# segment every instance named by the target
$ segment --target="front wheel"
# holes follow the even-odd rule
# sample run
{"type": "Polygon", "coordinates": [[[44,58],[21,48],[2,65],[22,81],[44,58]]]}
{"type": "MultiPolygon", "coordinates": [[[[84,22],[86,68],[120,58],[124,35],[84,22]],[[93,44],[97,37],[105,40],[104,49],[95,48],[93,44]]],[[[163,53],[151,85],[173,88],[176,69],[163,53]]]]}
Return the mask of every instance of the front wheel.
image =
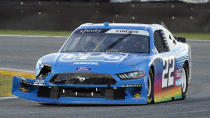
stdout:
{"type": "Polygon", "coordinates": [[[147,103],[149,103],[149,104],[154,102],[154,78],[152,70],[150,69],[148,78],[147,83],[147,103]]]}

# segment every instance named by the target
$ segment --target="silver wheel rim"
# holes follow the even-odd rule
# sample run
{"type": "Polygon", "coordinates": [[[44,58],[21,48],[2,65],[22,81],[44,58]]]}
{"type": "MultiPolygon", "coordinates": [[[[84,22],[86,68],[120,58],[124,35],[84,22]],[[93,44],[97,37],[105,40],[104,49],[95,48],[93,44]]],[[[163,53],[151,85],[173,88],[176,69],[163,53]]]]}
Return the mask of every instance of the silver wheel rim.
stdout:
{"type": "Polygon", "coordinates": [[[185,93],[186,91],[186,85],[187,81],[186,83],[187,78],[186,80],[186,74],[184,69],[182,69],[182,92],[185,93]]]}
{"type": "Polygon", "coordinates": [[[151,79],[149,75],[148,80],[148,90],[147,97],[149,97],[151,93],[151,79]]]}

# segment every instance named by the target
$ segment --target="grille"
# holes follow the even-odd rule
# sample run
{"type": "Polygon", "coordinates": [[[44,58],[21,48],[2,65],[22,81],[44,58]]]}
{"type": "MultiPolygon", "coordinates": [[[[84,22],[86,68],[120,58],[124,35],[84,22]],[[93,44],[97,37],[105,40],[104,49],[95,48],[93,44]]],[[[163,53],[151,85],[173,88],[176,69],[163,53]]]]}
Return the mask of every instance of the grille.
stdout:
{"type": "Polygon", "coordinates": [[[105,88],[63,88],[60,92],[60,96],[63,97],[105,97],[105,88]]]}
{"type": "Polygon", "coordinates": [[[98,98],[115,99],[125,99],[126,94],[125,93],[125,87],[114,87],[116,88],[111,87],[107,88],[109,87],[88,88],[90,87],[55,87],[39,86],[38,94],[37,95],[38,97],[53,98],[66,97],[87,97],[98,98]]]}
{"type": "Polygon", "coordinates": [[[51,78],[50,83],[57,84],[68,84],[66,85],[72,84],[89,85],[112,85],[116,83],[115,79],[110,75],[106,74],[90,73],[59,73],[61,74],[56,74],[51,78]]]}

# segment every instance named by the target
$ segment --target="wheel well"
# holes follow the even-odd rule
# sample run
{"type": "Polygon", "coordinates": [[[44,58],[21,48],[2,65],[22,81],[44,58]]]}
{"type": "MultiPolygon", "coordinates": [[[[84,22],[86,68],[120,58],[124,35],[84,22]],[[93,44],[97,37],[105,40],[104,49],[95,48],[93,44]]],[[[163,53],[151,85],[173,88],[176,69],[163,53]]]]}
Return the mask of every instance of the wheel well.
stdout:
{"type": "Polygon", "coordinates": [[[189,68],[189,63],[187,59],[184,63],[187,67],[188,70],[189,68]]]}
{"type": "Polygon", "coordinates": [[[154,70],[154,66],[152,64],[150,68],[153,74],[153,77],[155,72],[154,70]]]}
{"type": "Polygon", "coordinates": [[[189,78],[189,63],[187,59],[184,63],[185,66],[186,64],[187,70],[187,75],[189,78]]]}
{"type": "Polygon", "coordinates": [[[150,72],[151,71],[152,72],[152,76],[151,81],[152,82],[151,85],[152,85],[151,92],[151,98],[147,100],[151,101],[148,103],[155,103],[154,94],[154,88],[155,90],[154,86],[155,88],[154,83],[154,75],[155,77],[154,73],[155,75],[155,70],[154,65],[151,65],[149,71],[150,72]]]}

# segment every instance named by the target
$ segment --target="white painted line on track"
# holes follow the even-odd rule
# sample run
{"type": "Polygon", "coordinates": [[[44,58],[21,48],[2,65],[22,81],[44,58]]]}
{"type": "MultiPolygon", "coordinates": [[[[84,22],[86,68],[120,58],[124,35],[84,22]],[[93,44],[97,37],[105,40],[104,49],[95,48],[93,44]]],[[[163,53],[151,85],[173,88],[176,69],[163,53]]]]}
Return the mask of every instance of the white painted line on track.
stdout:
{"type": "Polygon", "coordinates": [[[0,97],[0,100],[3,100],[12,99],[19,98],[15,96],[10,96],[12,97],[0,97]]]}
{"type": "Polygon", "coordinates": [[[32,73],[35,71],[24,70],[18,69],[5,68],[0,68],[2,70],[6,70],[10,71],[8,70],[15,71],[19,71],[32,73]]]}
{"type": "Polygon", "coordinates": [[[26,37],[39,38],[51,37],[56,38],[69,38],[66,36],[46,36],[32,35],[0,35],[0,37],[26,37]]]}
{"type": "Polygon", "coordinates": [[[186,40],[188,41],[192,41],[201,42],[206,41],[210,41],[210,40],[186,40]]]}

